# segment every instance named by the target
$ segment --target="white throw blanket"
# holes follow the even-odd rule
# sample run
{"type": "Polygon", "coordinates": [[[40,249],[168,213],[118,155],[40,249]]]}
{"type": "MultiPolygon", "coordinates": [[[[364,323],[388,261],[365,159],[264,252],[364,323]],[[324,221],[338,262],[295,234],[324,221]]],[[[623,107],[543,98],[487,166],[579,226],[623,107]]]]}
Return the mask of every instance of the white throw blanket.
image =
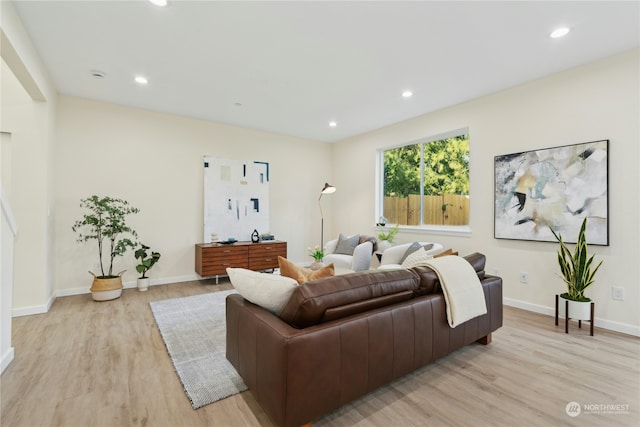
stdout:
{"type": "Polygon", "coordinates": [[[487,313],[485,298],[481,283],[473,267],[470,263],[463,258],[458,256],[445,256],[426,261],[424,264],[432,268],[438,276],[442,287],[445,299],[447,316],[450,327],[454,328],[458,325],[473,318],[487,313]]]}

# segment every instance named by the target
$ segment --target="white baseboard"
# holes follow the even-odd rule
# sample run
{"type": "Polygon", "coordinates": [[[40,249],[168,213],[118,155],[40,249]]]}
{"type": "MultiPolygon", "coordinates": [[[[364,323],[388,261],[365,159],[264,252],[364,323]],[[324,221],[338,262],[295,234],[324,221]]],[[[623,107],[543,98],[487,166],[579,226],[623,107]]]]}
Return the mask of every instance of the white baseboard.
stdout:
{"type": "MultiPolygon", "coordinates": [[[[58,290],[51,296],[47,304],[39,306],[35,306],[14,308],[12,311],[12,317],[18,317],[28,315],[47,313],[51,307],[55,299],[58,297],[86,294],[90,293],[89,287],[82,287],[80,288],[74,288],[58,290]]],[[[150,286],[199,280],[202,278],[194,273],[193,275],[178,276],[159,279],[151,279],[150,286]]],[[[137,281],[130,281],[126,282],[123,282],[123,287],[126,289],[137,287],[137,281]]]]}
{"type": "Polygon", "coordinates": [[[12,347],[4,353],[2,357],[0,364],[0,374],[2,373],[11,362],[14,358],[14,347],[12,347]]]}
{"type": "MultiPolygon", "coordinates": [[[[600,328],[635,336],[640,337],[640,327],[598,318],[596,316],[594,323],[595,326],[600,328]]],[[[508,298],[504,298],[503,301],[504,305],[513,307],[554,317],[555,315],[555,307],[550,307],[542,306],[508,298]]]]}
{"type": "Polygon", "coordinates": [[[47,313],[51,307],[56,297],[55,292],[49,299],[46,304],[38,306],[34,306],[22,307],[12,309],[12,317],[19,317],[29,315],[40,314],[47,313]]]}

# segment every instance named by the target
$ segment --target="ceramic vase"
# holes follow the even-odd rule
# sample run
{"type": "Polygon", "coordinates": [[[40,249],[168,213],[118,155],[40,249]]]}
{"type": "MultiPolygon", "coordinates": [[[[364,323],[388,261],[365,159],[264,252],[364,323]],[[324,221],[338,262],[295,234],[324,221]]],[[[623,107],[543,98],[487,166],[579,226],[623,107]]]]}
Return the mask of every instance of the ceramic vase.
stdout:
{"type": "Polygon", "coordinates": [[[323,267],[325,265],[319,260],[314,260],[314,261],[309,267],[309,269],[313,270],[317,270],[323,267]]]}

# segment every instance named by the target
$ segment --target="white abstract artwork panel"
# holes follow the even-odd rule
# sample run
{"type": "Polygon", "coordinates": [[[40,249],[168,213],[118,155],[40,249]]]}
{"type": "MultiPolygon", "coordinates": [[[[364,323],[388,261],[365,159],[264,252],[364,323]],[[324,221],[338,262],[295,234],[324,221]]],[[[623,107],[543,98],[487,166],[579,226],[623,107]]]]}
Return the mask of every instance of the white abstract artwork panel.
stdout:
{"type": "Polygon", "coordinates": [[[263,233],[269,232],[269,166],[268,162],[226,159],[204,156],[204,242],[212,242],[212,234],[217,235],[217,241],[232,239],[240,241],[250,241],[254,230],[263,233]]]}

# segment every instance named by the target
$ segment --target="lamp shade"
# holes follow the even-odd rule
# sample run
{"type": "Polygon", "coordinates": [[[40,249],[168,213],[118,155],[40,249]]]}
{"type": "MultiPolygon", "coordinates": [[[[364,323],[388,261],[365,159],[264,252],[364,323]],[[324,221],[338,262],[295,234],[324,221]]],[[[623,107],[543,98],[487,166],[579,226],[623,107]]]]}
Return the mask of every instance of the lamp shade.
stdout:
{"type": "Polygon", "coordinates": [[[325,184],[322,190],[321,189],[321,194],[327,194],[334,193],[336,190],[337,189],[333,186],[327,183],[325,183],[325,184]]]}

